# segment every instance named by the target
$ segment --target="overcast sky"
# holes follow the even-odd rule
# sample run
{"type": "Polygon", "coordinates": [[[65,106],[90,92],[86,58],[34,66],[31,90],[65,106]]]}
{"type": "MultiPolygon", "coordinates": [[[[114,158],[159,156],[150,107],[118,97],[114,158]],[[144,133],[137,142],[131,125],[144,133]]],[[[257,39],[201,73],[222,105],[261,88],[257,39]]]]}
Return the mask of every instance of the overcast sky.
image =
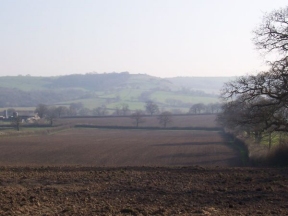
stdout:
{"type": "Polygon", "coordinates": [[[118,72],[143,73],[160,77],[191,76],[228,76],[243,75],[261,70],[265,65],[265,60],[255,48],[251,40],[253,36],[252,32],[260,23],[265,12],[269,12],[288,5],[287,0],[130,0],[0,0],[0,76],[13,75],[52,76],[74,74],[84,74],[90,72],[118,72]]]}

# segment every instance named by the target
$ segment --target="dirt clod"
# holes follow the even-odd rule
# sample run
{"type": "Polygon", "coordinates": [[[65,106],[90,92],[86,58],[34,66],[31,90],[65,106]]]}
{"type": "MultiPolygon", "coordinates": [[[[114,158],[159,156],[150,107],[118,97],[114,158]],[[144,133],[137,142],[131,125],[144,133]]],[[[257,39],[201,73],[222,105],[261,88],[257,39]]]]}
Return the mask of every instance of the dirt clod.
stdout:
{"type": "Polygon", "coordinates": [[[165,215],[219,215],[223,216],[232,215],[288,215],[288,188],[282,186],[287,184],[288,174],[287,169],[241,168],[212,168],[200,169],[196,167],[170,167],[127,167],[123,168],[85,167],[44,167],[38,168],[10,167],[1,168],[0,177],[3,183],[0,187],[0,215],[165,215]],[[247,174],[253,180],[253,184],[247,180],[247,174]],[[27,177],[23,182],[23,175],[27,177]],[[220,181],[219,173],[222,173],[220,181]],[[259,172],[252,172],[257,169],[259,172]]]}

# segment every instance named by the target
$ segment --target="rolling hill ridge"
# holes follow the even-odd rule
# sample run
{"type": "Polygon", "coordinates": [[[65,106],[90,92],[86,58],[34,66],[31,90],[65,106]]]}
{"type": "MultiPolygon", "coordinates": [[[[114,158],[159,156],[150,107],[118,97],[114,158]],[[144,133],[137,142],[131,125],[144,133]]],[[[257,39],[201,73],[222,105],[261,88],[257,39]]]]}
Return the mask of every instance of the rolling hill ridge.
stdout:
{"type": "Polygon", "coordinates": [[[187,109],[191,104],[200,103],[213,103],[219,101],[218,96],[219,91],[224,83],[232,79],[232,77],[186,77],[164,78],[155,77],[144,74],[130,74],[126,72],[120,73],[103,73],[105,74],[90,73],[83,75],[77,74],[55,77],[14,76],[10,76],[0,77],[0,107],[34,107],[40,103],[51,105],[67,105],[74,102],[81,102],[86,107],[91,109],[100,106],[106,106],[112,109],[124,103],[129,105],[130,109],[141,109],[146,100],[152,100],[159,104],[164,109],[187,109]]]}

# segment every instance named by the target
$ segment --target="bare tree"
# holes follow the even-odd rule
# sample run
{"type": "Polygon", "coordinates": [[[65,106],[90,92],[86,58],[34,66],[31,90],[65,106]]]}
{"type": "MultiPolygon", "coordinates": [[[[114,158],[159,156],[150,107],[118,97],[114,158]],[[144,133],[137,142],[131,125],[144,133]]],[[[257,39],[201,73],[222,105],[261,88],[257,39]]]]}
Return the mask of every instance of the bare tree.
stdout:
{"type": "Polygon", "coordinates": [[[20,131],[20,126],[22,122],[22,118],[20,116],[16,115],[14,116],[13,114],[11,124],[17,131],[20,131]]]}
{"type": "Polygon", "coordinates": [[[129,107],[129,105],[124,103],[120,106],[122,106],[122,113],[124,116],[128,114],[130,112],[129,107]]]}
{"type": "Polygon", "coordinates": [[[69,109],[67,107],[63,106],[58,106],[55,111],[56,111],[56,112],[59,118],[60,117],[64,115],[67,115],[69,113],[69,109]]]}
{"type": "Polygon", "coordinates": [[[44,104],[38,104],[38,105],[35,110],[34,112],[37,113],[40,118],[41,118],[45,117],[45,113],[46,114],[48,110],[48,106],[44,104]]]}
{"type": "Polygon", "coordinates": [[[58,117],[58,113],[57,108],[53,106],[54,107],[49,107],[45,115],[45,117],[49,122],[52,127],[53,125],[54,120],[58,117]]]}
{"type": "Polygon", "coordinates": [[[79,111],[80,110],[84,107],[82,103],[80,102],[76,103],[71,103],[69,107],[69,114],[72,115],[77,115],[79,111]]]}
{"type": "Polygon", "coordinates": [[[280,8],[282,9],[275,10],[270,13],[266,13],[264,17],[263,18],[262,22],[254,31],[254,36],[253,40],[255,45],[257,49],[262,50],[267,53],[272,51],[276,51],[277,53],[284,54],[284,56],[286,56],[288,49],[288,6],[284,7],[286,8],[280,8]]]}
{"type": "Polygon", "coordinates": [[[210,103],[205,106],[206,108],[206,112],[209,113],[213,113],[211,114],[215,113],[219,113],[220,109],[221,111],[221,105],[222,107],[221,103],[217,102],[215,103],[210,103]]]}
{"type": "Polygon", "coordinates": [[[236,100],[230,101],[224,104],[222,108],[223,112],[218,115],[217,119],[218,123],[219,123],[227,129],[237,134],[243,134],[243,131],[249,137],[253,135],[256,142],[260,142],[262,138],[263,133],[268,130],[275,129],[271,123],[273,122],[274,118],[273,119],[274,111],[274,107],[266,106],[265,105],[268,101],[264,98],[259,98],[252,100],[246,100],[249,95],[240,95],[236,100]]]}
{"type": "Polygon", "coordinates": [[[288,58],[282,60],[274,62],[270,71],[266,72],[262,72],[256,75],[252,75],[244,77],[241,77],[235,80],[225,84],[224,88],[222,90],[222,98],[228,101],[246,95],[241,99],[244,101],[254,105],[252,107],[259,110],[269,109],[271,113],[270,118],[269,125],[267,122],[267,129],[272,126],[276,130],[288,131],[287,117],[285,113],[287,113],[288,105],[288,58]],[[257,103],[261,100],[265,99],[265,102],[257,103]],[[258,102],[256,103],[250,103],[252,102],[258,102]]]}
{"type": "Polygon", "coordinates": [[[114,111],[115,115],[119,116],[122,115],[122,109],[118,106],[115,107],[115,113],[114,111]]]}
{"type": "Polygon", "coordinates": [[[168,111],[165,111],[161,113],[158,117],[159,124],[163,126],[164,127],[168,126],[166,125],[172,122],[172,113],[168,111]]]}
{"type": "Polygon", "coordinates": [[[135,122],[136,127],[138,127],[140,123],[144,123],[145,121],[144,116],[144,112],[141,110],[136,110],[133,114],[132,112],[131,119],[133,119],[135,122]]]}
{"type": "Polygon", "coordinates": [[[202,103],[199,103],[192,105],[189,111],[189,113],[194,114],[200,114],[204,109],[205,111],[205,105],[202,103]]]}
{"type": "Polygon", "coordinates": [[[147,101],[145,106],[146,110],[146,112],[150,114],[152,117],[152,115],[157,113],[159,112],[159,108],[157,104],[155,102],[148,100],[150,101],[147,101]]]}
{"type": "Polygon", "coordinates": [[[219,115],[219,119],[227,126],[237,127],[242,129],[247,128],[255,134],[259,134],[264,132],[269,134],[269,142],[271,142],[271,134],[274,131],[281,131],[288,132],[288,58],[287,54],[288,48],[288,7],[282,9],[276,10],[264,16],[262,23],[254,32],[254,41],[256,48],[267,53],[274,51],[282,55],[281,59],[274,62],[270,62],[270,70],[258,73],[257,75],[242,76],[233,81],[226,83],[222,90],[221,96],[226,102],[223,106],[223,113],[219,115]]]}
{"type": "Polygon", "coordinates": [[[107,109],[105,105],[98,107],[92,110],[93,115],[102,116],[103,116],[107,115],[108,111],[107,113],[107,109]]]}

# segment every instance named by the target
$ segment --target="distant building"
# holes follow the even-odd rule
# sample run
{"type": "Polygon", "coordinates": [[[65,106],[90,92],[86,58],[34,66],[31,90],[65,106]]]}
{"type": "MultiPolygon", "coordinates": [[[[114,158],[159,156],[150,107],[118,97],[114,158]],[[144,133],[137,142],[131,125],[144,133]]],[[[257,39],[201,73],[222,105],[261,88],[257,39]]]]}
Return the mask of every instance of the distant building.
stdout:
{"type": "Polygon", "coordinates": [[[3,117],[7,119],[8,119],[9,115],[8,117],[8,113],[7,109],[6,109],[3,114],[3,117]]]}

